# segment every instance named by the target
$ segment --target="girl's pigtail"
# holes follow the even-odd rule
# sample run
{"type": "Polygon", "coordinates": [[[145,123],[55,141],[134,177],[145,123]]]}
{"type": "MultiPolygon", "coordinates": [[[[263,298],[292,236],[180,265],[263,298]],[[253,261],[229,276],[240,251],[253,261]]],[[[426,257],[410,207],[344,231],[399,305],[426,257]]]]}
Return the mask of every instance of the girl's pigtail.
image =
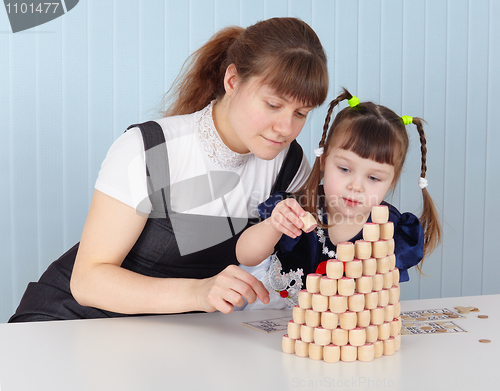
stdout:
{"type": "Polygon", "coordinates": [[[328,141],[331,137],[332,131],[328,132],[332,115],[334,109],[341,101],[351,99],[352,95],[344,88],[344,91],[336,98],[330,102],[324,124],[322,135],[318,147],[314,151],[316,158],[310,174],[303,186],[297,191],[297,196],[302,207],[311,214],[316,215],[319,205],[319,188],[322,177],[320,157],[328,151],[328,141]]]}
{"type": "Polygon", "coordinates": [[[161,115],[166,116],[189,114],[200,110],[207,106],[212,100],[224,95],[225,92],[223,82],[227,65],[227,54],[230,47],[243,33],[245,29],[236,26],[225,28],[216,34],[204,45],[190,56],[186,61],[183,68],[164,98],[164,105],[168,107],[161,115]]]}
{"type": "MultiPolygon", "coordinates": [[[[431,254],[439,244],[441,240],[441,227],[438,214],[434,203],[426,187],[427,186],[426,173],[427,169],[426,162],[427,149],[426,144],[426,139],[421,119],[414,117],[412,123],[416,125],[420,137],[421,151],[421,172],[419,184],[422,189],[423,201],[423,209],[420,221],[424,231],[424,255],[423,259],[431,254]]],[[[417,267],[420,272],[423,260],[417,267]]]]}

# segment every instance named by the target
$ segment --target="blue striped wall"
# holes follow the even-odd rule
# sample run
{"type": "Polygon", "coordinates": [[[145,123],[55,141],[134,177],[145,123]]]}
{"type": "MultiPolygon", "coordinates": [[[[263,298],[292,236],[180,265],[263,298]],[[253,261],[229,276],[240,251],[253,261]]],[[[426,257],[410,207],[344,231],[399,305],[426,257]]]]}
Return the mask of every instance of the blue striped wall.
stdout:
{"type": "MultiPolygon", "coordinates": [[[[329,99],[333,99],[343,85],[362,99],[379,102],[402,114],[422,117],[427,121],[429,189],[437,204],[443,220],[444,242],[424,264],[425,277],[413,273],[402,291],[403,298],[427,298],[500,293],[500,286],[496,283],[500,268],[494,249],[500,210],[496,197],[500,192],[500,137],[496,116],[500,101],[500,2],[495,0],[336,0],[146,0],[82,0],[71,12],[42,26],[14,34],[10,32],[6,11],[0,10],[0,152],[0,321],[6,321],[17,305],[28,282],[36,280],[49,264],[79,239],[100,164],[113,140],[130,124],[157,117],[162,96],[167,91],[187,56],[201,45],[218,29],[233,24],[244,26],[272,16],[296,16],[308,22],[318,34],[328,55],[331,81],[329,99]]],[[[405,211],[420,212],[421,199],[417,184],[419,173],[419,144],[415,131],[405,170],[391,201],[405,211]]],[[[314,112],[298,139],[310,158],[318,141],[327,105],[314,112]]]]}

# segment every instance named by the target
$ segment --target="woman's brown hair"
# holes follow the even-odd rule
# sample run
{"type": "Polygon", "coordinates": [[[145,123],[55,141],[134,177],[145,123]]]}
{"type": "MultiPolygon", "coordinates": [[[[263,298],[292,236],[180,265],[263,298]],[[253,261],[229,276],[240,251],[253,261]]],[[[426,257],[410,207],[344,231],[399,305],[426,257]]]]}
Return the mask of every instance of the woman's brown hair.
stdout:
{"type": "MultiPolygon", "coordinates": [[[[334,145],[342,149],[352,151],[362,158],[371,159],[380,163],[386,163],[394,166],[395,173],[393,182],[393,186],[395,186],[401,174],[409,144],[409,140],[406,128],[401,117],[386,107],[369,102],[363,102],[351,107],[346,107],[338,113],[330,127],[329,125],[334,108],[343,100],[350,100],[353,96],[345,89],[342,93],[330,103],[324,125],[319,147],[323,149],[323,160],[328,154],[328,149],[334,145]]],[[[422,214],[419,218],[424,231],[424,258],[430,254],[437,246],[441,239],[441,230],[438,213],[429,193],[425,187],[422,189],[423,201],[423,207],[422,214]]],[[[298,198],[305,209],[311,213],[316,214],[319,206],[320,192],[320,184],[323,174],[321,168],[320,158],[318,157],[306,182],[297,193],[298,198]]],[[[416,127],[419,134],[421,147],[421,178],[425,178],[427,169],[426,162],[427,148],[425,135],[421,119],[413,117],[412,122],[416,127]]],[[[417,267],[421,272],[421,263],[417,267]]]]}
{"type": "Polygon", "coordinates": [[[234,64],[240,78],[244,82],[254,76],[262,77],[262,82],[270,86],[278,94],[296,99],[310,106],[320,106],[326,98],[328,87],[327,60],[322,46],[315,32],[304,22],[296,18],[271,18],[257,23],[244,29],[240,27],[228,27],[218,32],[203,46],[191,55],[171,88],[166,94],[165,101],[168,108],[163,112],[164,116],[187,114],[200,110],[213,100],[222,97],[225,93],[223,81],[228,65],[234,64]]]}

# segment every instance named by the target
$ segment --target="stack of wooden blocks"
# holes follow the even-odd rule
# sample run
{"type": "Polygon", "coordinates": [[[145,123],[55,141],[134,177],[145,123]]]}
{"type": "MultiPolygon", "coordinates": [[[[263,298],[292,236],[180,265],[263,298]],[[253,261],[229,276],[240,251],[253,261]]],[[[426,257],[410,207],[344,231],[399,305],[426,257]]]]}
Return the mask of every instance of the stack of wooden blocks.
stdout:
{"type": "Polygon", "coordinates": [[[394,252],[394,224],[388,221],[389,211],[387,206],[379,205],[372,208],[371,218],[372,222],[364,224],[363,239],[355,242],[342,242],[337,244],[337,259],[332,259],[327,262],[326,275],[310,274],[306,276],[306,289],[299,292],[299,304],[293,308],[293,320],[289,321],[287,333],[283,336],[282,345],[284,353],[294,353],[298,356],[329,362],[371,361],[384,355],[392,355],[399,350],[401,342],[401,334],[399,271],[396,267],[396,258],[394,252]]]}

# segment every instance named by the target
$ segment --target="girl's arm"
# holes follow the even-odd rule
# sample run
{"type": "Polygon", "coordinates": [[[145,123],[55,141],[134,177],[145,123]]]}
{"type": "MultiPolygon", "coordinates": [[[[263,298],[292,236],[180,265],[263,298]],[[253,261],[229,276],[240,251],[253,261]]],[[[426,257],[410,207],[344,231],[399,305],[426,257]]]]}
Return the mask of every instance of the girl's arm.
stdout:
{"type": "Polygon", "coordinates": [[[283,234],[287,235],[293,238],[301,235],[301,230],[304,224],[300,218],[305,215],[304,211],[296,200],[292,198],[288,198],[278,203],[269,218],[249,228],[242,233],[236,245],[236,255],[239,262],[246,266],[254,266],[260,263],[274,252],[274,248],[283,234]]]}
{"type": "Polygon", "coordinates": [[[154,313],[174,313],[190,311],[212,311],[219,310],[225,313],[231,312],[235,306],[244,305],[244,298],[250,303],[258,298],[266,304],[269,300],[267,291],[259,280],[236,266],[231,265],[216,276],[206,279],[155,278],[146,276],[121,268],[121,264],[141,233],[148,218],[139,216],[133,208],[103,193],[95,190],[83,232],[71,279],[71,290],[74,297],[81,305],[94,307],[125,314],[154,313]]]}

